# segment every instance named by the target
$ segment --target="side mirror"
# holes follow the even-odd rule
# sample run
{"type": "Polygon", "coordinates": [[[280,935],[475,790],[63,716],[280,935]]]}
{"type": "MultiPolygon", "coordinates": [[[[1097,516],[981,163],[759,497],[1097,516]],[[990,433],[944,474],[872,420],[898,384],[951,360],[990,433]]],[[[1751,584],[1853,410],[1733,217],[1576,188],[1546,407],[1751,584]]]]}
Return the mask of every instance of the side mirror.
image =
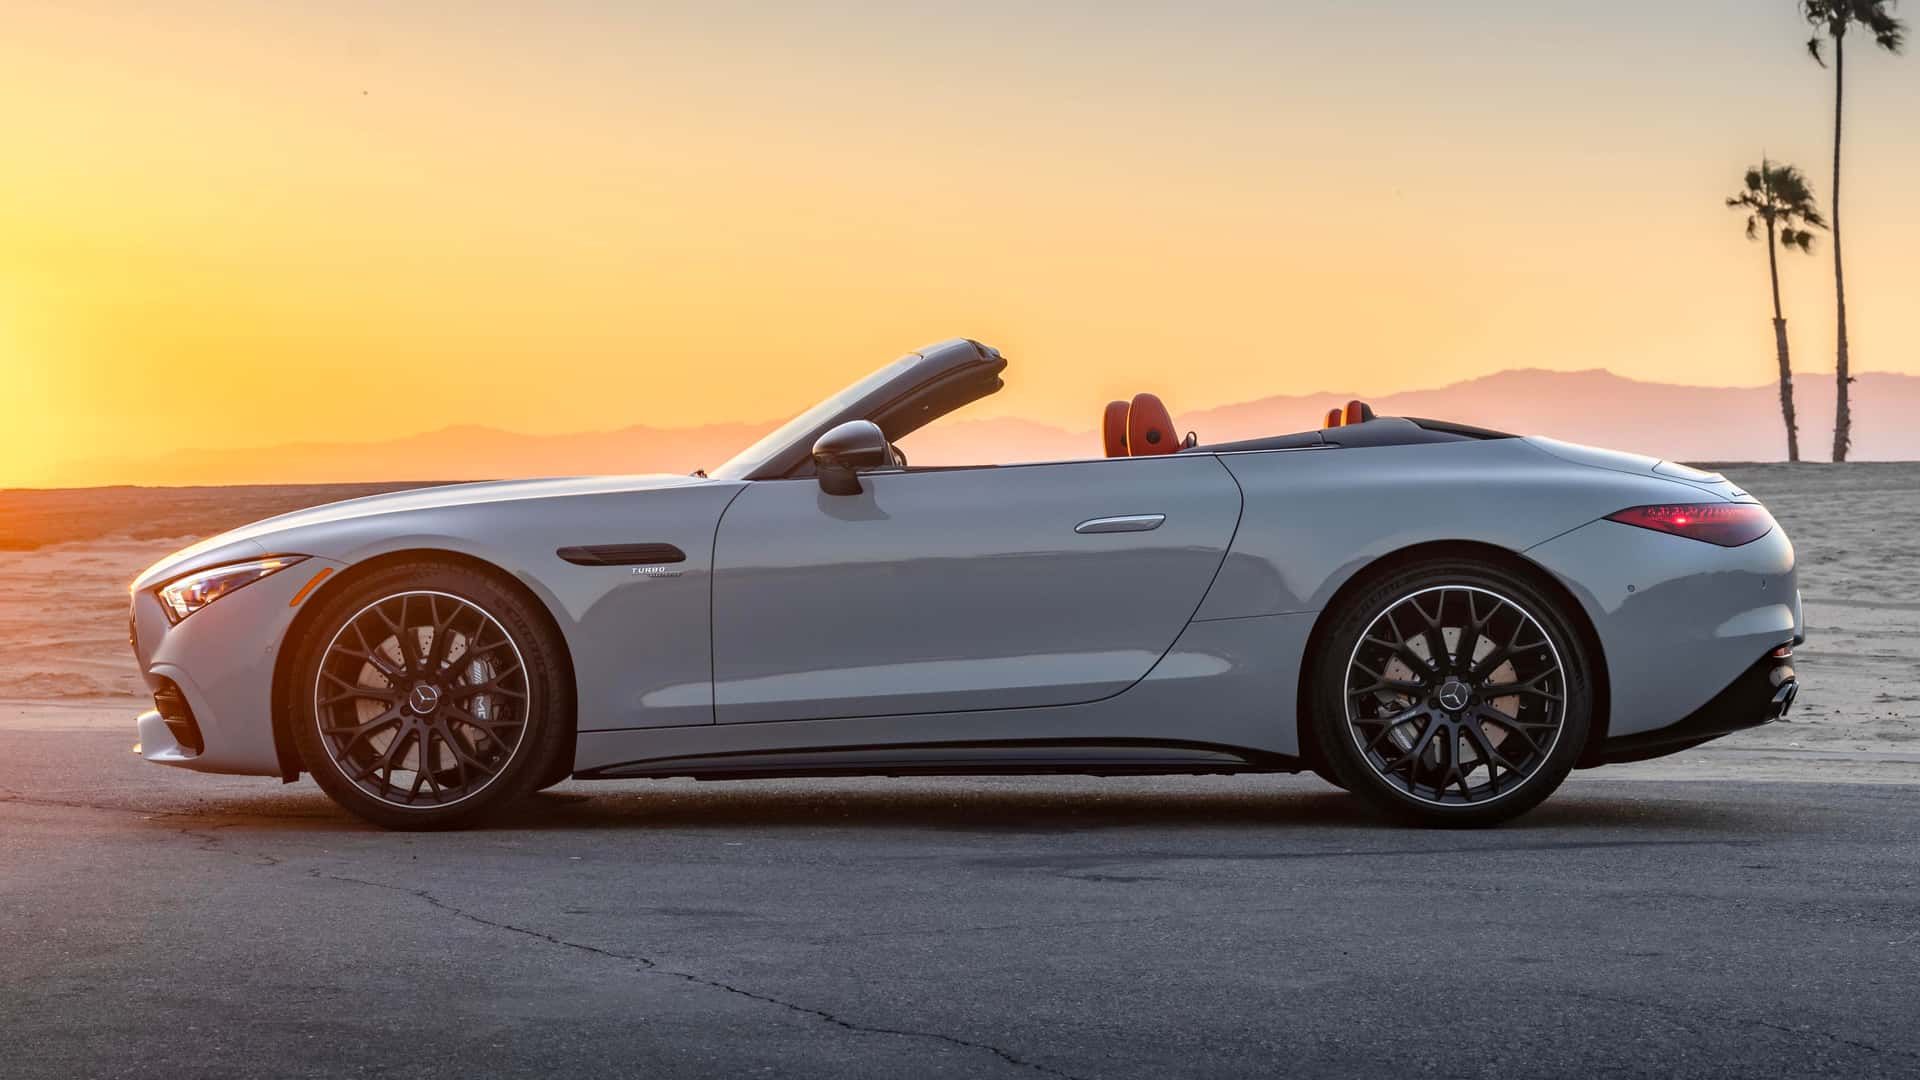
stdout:
{"type": "Polygon", "coordinates": [[[867,420],[853,420],[834,427],[821,436],[812,447],[812,456],[821,489],[831,495],[858,495],[862,490],[857,474],[860,470],[896,467],[899,461],[879,425],[867,420]]]}

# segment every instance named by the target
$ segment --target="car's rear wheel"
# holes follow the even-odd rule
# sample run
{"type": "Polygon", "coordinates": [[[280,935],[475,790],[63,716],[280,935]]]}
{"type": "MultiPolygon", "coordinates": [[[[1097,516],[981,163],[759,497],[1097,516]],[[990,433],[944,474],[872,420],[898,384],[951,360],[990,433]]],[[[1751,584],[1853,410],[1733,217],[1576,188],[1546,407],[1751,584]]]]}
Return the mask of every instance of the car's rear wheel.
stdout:
{"type": "Polygon", "coordinates": [[[1368,583],[1334,616],[1314,663],[1314,721],[1325,761],[1340,783],[1384,811],[1429,825],[1486,825],[1509,819],[1537,805],[1565,780],[1586,741],[1592,718],[1592,661],[1563,603],[1525,575],[1494,565],[1454,559],[1408,565],[1368,583]]]}
{"type": "Polygon", "coordinates": [[[370,821],[393,828],[432,829],[464,826],[527,794],[554,773],[570,739],[561,649],[548,625],[521,595],[484,573],[453,565],[421,561],[384,568],[328,596],[310,625],[294,684],[292,730],[305,767],[336,802],[370,821]]]}

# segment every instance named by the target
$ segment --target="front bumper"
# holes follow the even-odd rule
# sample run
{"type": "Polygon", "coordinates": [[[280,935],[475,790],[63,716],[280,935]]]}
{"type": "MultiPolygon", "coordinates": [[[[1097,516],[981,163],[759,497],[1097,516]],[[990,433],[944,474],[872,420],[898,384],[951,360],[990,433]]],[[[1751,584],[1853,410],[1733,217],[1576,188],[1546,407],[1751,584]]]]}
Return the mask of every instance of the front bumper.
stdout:
{"type": "Polygon", "coordinates": [[[132,643],[140,671],[156,698],[156,708],[137,717],[141,755],[147,761],[205,772],[256,775],[283,775],[281,758],[274,734],[273,693],[275,670],[286,633],[301,605],[312,601],[301,590],[328,567],[337,572],[343,564],[320,558],[311,558],[240,589],[173,625],[150,590],[136,591],[132,601],[132,643]]]}
{"type": "Polygon", "coordinates": [[[178,733],[157,710],[149,710],[138,715],[136,725],[139,738],[138,749],[145,761],[194,768],[194,762],[202,752],[182,742],[178,733]]]}
{"type": "Polygon", "coordinates": [[[1668,727],[1605,739],[1583,765],[1613,764],[1646,760],[1679,752],[1734,732],[1767,724],[1786,715],[1798,694],[1797,678],[1791,663],[1791,648],[1784,646],[1762,657],[1717,695],[1683,719],[1668,727]]]}

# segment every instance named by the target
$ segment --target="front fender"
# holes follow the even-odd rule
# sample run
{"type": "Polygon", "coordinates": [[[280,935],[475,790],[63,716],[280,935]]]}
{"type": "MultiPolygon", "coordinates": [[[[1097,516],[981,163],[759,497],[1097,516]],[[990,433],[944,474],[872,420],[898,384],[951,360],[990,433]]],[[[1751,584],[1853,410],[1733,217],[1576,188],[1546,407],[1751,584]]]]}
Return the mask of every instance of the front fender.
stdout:
{"type": "Polygon", "coordinates": [[[281,531],[262,542],[333,559],[354,568],[395,554],[448,552],[483,562],[518,580],[547,608],[574,658],[580,729],[711,724],[710,581],[713,545],[720,514],[744,484],[705,483],[649,491],[603,493],[443,506],[322,523],[281,531]],[[560,548],[618,544],[671,544],[683,553],[684,560],[637,575],[630,566],[581,566],[560,558],[560,548]]]}

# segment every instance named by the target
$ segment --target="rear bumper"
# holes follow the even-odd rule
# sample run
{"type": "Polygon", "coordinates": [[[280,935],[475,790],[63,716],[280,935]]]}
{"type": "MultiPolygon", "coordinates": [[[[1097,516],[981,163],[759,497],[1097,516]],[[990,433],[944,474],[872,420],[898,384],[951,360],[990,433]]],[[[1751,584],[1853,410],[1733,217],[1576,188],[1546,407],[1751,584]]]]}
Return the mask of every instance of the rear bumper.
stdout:
{"type": "Polygon", "coordinates": [[[1799,690],[1789,647],[1782,657],[1776,649],[1753,664],[1727,687],[1682,720],[1668,727],[1605,739],[1581,765],[1587,766],[1647,760],[1679,752],[1734,732],[1767,724],[1787,714],[1799,690]]]}
{"type": "Polygon", "coordinates": [[[1805,636],[1791,544],[1779,528],[1740,547],[1727,548],[1602,519],[1528,550],[1527,555],[1556,576],[1587,612],[1604,660],[1609,705],[1604,731],[1607,738],[1667,730],[1702,709],[1769,650],[1805,636]]]}

